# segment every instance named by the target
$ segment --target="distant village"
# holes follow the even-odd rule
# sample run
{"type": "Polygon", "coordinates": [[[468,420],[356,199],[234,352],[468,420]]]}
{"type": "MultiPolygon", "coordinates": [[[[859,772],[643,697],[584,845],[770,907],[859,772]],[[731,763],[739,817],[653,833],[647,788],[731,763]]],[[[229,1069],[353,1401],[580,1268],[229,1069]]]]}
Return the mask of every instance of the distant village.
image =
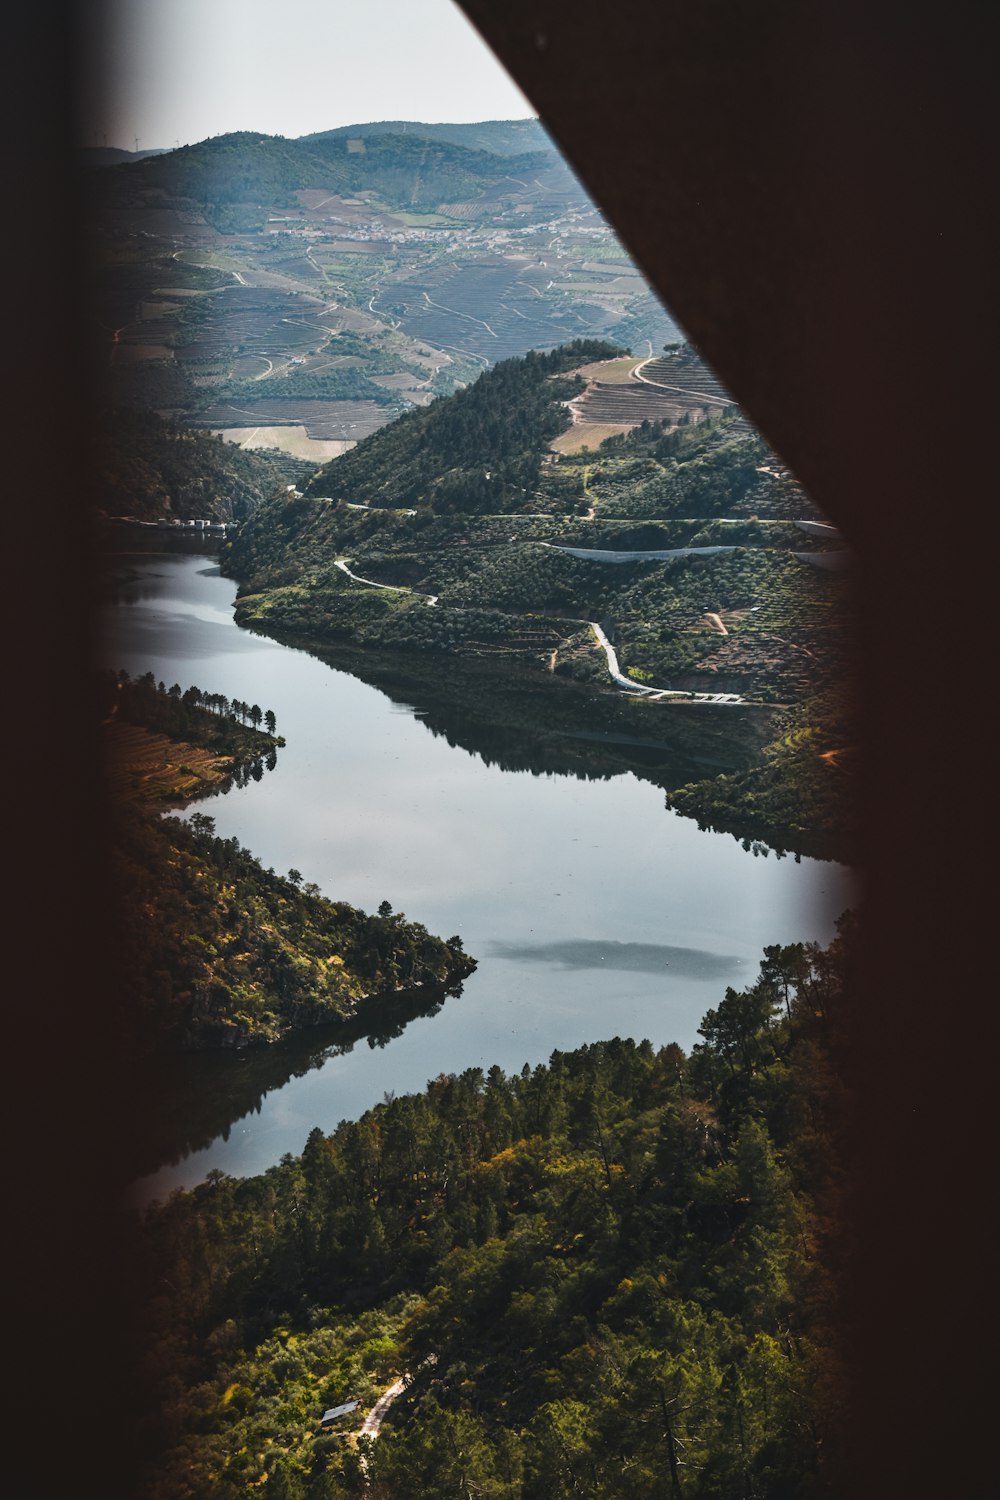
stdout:
{"type": "Polygon", "coordinates": [[[203,518],[183,520],[175,518],[160,518],[155,521],[142,520],[132,516],[105,516],[106,522],[118,525],[122,525],[190,534],[201,534],[215,536],[225,536],[236,529],[236,523],[212,520],[203,518]]]}

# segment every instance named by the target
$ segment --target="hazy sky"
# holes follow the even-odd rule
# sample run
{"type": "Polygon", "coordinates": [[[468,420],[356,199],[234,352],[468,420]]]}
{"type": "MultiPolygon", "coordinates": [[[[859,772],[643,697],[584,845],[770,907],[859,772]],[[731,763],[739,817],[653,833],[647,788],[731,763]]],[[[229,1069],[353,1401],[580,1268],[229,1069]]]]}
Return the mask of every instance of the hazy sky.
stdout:
{"type": "Polygon", "coordinates": [[[80,126],[84,144],[125,147],[168,148],[240,128],[291,137],[340,125],[387,119],[455,121],[527,117],[535,112],[451,0],[110,0],[111,24],[93,30],[108,78],[103,88],[92,84],[84,101],[80,126]]]}

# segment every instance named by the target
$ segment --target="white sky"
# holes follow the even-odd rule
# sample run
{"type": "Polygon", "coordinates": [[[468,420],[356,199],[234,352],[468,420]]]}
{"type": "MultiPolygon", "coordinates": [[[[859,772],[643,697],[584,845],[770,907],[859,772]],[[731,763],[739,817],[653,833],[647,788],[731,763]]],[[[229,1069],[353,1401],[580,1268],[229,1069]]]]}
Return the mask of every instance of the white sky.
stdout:
{"type": "MultiPolygon", "coordinates": [[[[91,79],[83,100],[80,122],[81,144],[129,148],[171,148],[237,129],[295,136],[348,124],[390,119],[457,122],[528,117],[535,112],[451,0],[110,0],[111,23],[93,28],[99,63],[109,70],[103,88],[91,79]]],[[[96,20],[103,0],[92,0],[96,20]]]]}

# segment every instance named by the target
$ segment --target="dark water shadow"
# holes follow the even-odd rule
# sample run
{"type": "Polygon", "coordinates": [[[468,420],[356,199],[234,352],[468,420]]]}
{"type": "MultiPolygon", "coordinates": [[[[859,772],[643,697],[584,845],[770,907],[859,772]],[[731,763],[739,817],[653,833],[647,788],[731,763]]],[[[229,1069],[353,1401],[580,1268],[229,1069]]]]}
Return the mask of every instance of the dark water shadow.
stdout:
{"type": "Polygon", "coordinates": [[[566,939],[548,943],[520,944],[495,941],[489,944],[487,951],[496,957],[533,964],[552,963],[568,970],[601,969],[655,974],[688,979],[724,980],[736,978],[743,965],[737,957],[704,950],[651,943],[623,942],[616,940],[566,939]]]}
{"type": "Polygon", "coordinates": [[[436,1016],[447,998],[459,998],[463,987],[459,984],[447,989],[424,987],[364,1001],[353,1020],[313,1028],[271,1045],[168,1055],[146,1061],[136,1069],[132,1079],[134,1115],[145,1127],[132,1141],[127,1167],[130,1181],[166,1166],[175,1164],[219,1138],[228,1139],[232,1126],[249,1114],[259,1113],[267,1096],[289,1082],[323,1066],[331,1058],[349,1053],[362,1041],[370,1048],[382,1048],[400,1036],[413,1019],[436,1016]]]}
{"type": "Polygon", "coordinates": [[[653,706],[573,682],[554,681],[545,671],[518,663],[460,660],[419,652],[384,653],[348,645],[337,647],[274,631],[271,638],[300,649],[380,690],[400,711],[414,716],[430,733],[502,770],[603,781],[630,772],[667,790],[723,772],[742,770],[759,763],[762,747],[773,734],[770,709],[737,706],[720,715],[711,705],[653,706]]]}

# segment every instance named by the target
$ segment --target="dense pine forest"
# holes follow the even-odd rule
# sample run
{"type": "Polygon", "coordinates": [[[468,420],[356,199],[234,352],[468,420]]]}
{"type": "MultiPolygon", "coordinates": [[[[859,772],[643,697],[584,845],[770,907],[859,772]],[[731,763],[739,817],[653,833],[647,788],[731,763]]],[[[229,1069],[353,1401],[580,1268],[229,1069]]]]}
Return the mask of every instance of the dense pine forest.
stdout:
{"type": "Polygon", "coordinates": [[[831,1231],[844,1165],[844,1098],[838,1051],[852,924],[845,918],[829,950],[801,944],[766,949],[758,981],[706,1013],[693,1053],[612,1038],[507,1077],[498,1067],[432,1079],[425,1093],[391,1099],[328,1136],[313,1130],[302,1154],[244,1182],[219,1175],[151,1211],[137,1233],[135,1293],[143,1309],[138,1333],[147,1409],[137,1439],[149,1461],[144,1496],[232,1499],[260,1491],[294,1500],[432,1500],[436,1497],[681,1497],[740,1500],[841,1494],[838,1365],[830,1274],[840,1250],[831,1231]],[[378,1440],[357,1436],[364,1413],[401,1376],[378,1440]],[[321,1429],[324,1410],[354,1401],[360,1406],[321,1429]]]}

